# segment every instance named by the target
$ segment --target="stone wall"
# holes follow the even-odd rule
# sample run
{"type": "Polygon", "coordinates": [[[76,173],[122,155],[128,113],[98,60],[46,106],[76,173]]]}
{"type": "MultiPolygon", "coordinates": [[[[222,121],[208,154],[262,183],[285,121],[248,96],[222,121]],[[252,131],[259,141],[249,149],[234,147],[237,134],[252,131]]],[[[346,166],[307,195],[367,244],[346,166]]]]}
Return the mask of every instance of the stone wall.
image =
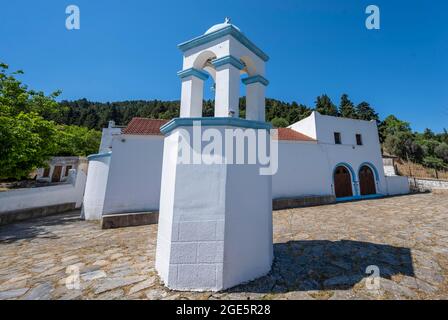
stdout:
{"type": "Polygon", "coordinates": [[[409,178],[409,182],[410,184],[412,189],[416,191],[423,191],[442,190],[448,190],[448,181],[444,180],[427,179],[417,178],[409,178]]]}

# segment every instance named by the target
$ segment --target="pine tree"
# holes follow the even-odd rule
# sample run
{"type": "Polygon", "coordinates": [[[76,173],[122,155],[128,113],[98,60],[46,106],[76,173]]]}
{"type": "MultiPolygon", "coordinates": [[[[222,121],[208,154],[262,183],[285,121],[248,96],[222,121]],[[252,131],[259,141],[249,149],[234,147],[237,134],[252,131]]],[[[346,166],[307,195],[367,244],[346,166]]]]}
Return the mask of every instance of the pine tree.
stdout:
{"type": "Polygon", "coordinates": [[[320,114],[324,115],[337,116],[338,113],[337,108],[332,102],[330,98],[325,94],[322,95],[317,97],[315,103],[315,108],[320,114]]]}
{"type": "Polygon", "coordinates": [[[339,116],[346,118],[358,119],[357,115],[356,110],[352,101],[349,99],[347,94],[343,94],[341,97],[339,109],[339,116]]]}
{"type": "Polygon", "coordinates": [[[357,105],[356,110],[357,115],[358,119],[370,121],[373,120],[379,121],[379,117],[378,115],[375,111],[370,105],[370,104],[364,101],[357,105]]]}

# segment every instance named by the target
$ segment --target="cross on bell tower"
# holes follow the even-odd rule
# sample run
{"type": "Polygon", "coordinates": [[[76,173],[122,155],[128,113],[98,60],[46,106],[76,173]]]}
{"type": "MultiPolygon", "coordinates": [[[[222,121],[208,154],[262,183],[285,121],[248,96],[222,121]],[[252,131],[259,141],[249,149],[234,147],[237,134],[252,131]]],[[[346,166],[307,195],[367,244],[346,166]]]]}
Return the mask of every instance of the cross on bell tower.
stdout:
{"type": "Polygon", "coordinates": [[[230,18],[226,17],[223,23],[212,26],[201,36],[180,44],[179,48],[183,53],[183,70],[177,72],[182,81],[181,104],[180,117],[201,117],[204,85],[204,81],[211,76],[215,83],[215,117],[239,117],[239,98],[241,75],[246,74],[242,81],[246,88],[246,120],[265,121],[265,88],[268,84],[268,80],[264,77],[265,73],[265,63],[270,58],[242,33],[239,28],[230,23],[230,18]]]}

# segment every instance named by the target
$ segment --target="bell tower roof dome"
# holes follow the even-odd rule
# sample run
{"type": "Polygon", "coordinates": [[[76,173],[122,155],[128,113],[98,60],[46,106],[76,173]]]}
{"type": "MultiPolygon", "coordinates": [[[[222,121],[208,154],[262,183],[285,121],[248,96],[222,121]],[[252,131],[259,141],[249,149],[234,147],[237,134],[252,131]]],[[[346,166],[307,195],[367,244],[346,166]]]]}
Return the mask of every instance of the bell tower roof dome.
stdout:
{"type": "Polygon", "coordinates": [[[241,31],[238,27],[233,24],[229,23],[231,22],[231,19],[227,17],[226,17],[224,22],[219,24],[214,25],[205,32],[204,35],[206,35],[221,29],[223,29],[229,26],[233,26],[236,29],[241,32],[241,31]]]}

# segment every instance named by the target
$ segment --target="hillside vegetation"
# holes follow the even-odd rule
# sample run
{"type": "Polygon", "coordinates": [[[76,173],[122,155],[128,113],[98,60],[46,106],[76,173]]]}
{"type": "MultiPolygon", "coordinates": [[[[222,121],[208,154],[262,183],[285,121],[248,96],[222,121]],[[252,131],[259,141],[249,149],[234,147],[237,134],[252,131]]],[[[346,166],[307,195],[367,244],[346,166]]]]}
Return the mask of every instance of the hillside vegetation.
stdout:
{"type": "MultiPolygon", "coordinates": [[[[125,125],[134,117],[145,117],[159,119],[170,119],[179,116],[179,101],[141,100],[102,103],[89,101],[85,99],[57,102],[60,91],[46,95],[42,92],[31,90],[18,79],[22,71],[10,72],[6,64],[0,62],[0,179],[19,179],[27,176],[29,172],[39,167],[45,166],[51,156],[77,155],[83,156],[97,152],[101,136],[101,128],[106,127],[109,120],[113,120],[119,125],[125,125]]],[[[295,102],[285,102],[274,99],[266,99],[266,119],[272,123],[274,127],[285,127],[310,115],[314,109],[322,114],[356,119],[377,121],[379,131],[379,135],[384,151],[397,156],[404,160],[419,164],[427,168],[443,171],[448,167],[448,134],[446,130],[436,134],[427,128],[423,133],[413,132],[409,124],[391,115],[381,120],[373,107],[365,101],[354,104],[346,93],[342,95],[337,106],[325,93],[317,97],[313,106],[309,106],[295,102]]],[[[203,110],[203,116],[214,116],[213,100],[205,100],[203,110]]],[[[245,97],[240,99],[240,117],[245,117],[245,97]]]]}

